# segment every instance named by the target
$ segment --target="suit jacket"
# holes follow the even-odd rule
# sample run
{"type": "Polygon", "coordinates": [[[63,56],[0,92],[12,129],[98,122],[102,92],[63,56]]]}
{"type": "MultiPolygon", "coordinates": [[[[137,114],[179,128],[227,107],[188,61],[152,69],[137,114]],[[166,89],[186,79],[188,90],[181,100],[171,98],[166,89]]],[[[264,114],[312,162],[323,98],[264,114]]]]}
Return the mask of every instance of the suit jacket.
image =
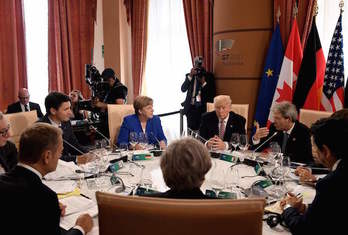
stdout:
{"type": "MultiPolygon", "coordinates": [[[[219,120],[217,116],[215,111],[205,113],[202,117],[201,125],[199,131],[200,135],[205,139],[208,140],[214,136],[215,135],[219,136],[219,120]]],[[[233,133],[245,134],[246,133],[245,126],[245,122],[246,122],[245,118],[231,111],[229,114],[229,117],[227,122],[223,140],[229,142],[233,133]]]]}
{"type": "MultiPolygon", "coordinates": [[[[1,223],[1,230],[13,235],[31,234],[40,235],[59,235],[61,232],[59,225],[60,221],[60,210],[56,193],[42,183],[41,179],[33,172],[21,166],[16,166],[12,171],[0,176],[0,197],[2,202],[0,219],[1,223]]],[[[81,235],[82,233],[76,229],[70,229],[67,233],[67,235],[81,235]]]]}
{"type": "Polygon", "coordinates": [[[316,195],[311,205],[309,205],[307,210],[304,214],[300,214],[296,209],[291,207],[284,210],[282,217],[284,221],[288,226],[294,235],[310,234],[314,234],[318,235],[323,234],[344,234],[347,229],[346,226],[346,217],[343,215],[347,212],[346,193],[346,188],[348,176],[348,170],[344,160],[341,160],[336,170],[331,172],[316,184],[316,195]]]}
{"type": "MultiPolygon", "coordinates": [[[[215,84],[215,80],[213,74],[208,72],[207,72],[205,76],[206,82],[207,84],[203,87],[201,89],[201,98],[202,112],[206,112],[206,103],[209,102],[213,102],[216,92],[215,84]]],[[[181,87],[181,91],[183,92],[187,92],[185,100],[181,105],[184,107],[184,114],[187,114],[189,111],[191,106],[191,102],[194,84],[194,80],[196,79],[195,75],[191,80],[191,82],[188,78],[188,74],[186,74],[186,78],[181,87]]]]}
{"type": "MultiPolygon", "coordinates": [[[[129,133],[132,132],[141,133],[143,132],[140,121],[137,115],[133,114],[134,115],[128,115],[128,116],[124,118],[118,137],[117,144],[121,144],[125,143],[129,144],[129,133]]],[[[167,141],[162,129],[161,122],[160,118],[154,114],[153,118],[147,120],[146,128],[145,132],[148,138],[148,143],[154,145],[159,145],[158,141],[167,141]]]]}
{"type": "Polygon", "coordinates": [[[178,191],[177,190],[171,189],[163,193],[148,195],[150,197],[170,198],[175,199],[211,199],[213,198],[209,197],[202,193],[202,191],[198,188],[193,188],[195,189],[178,191]]]}
{"type": "MultiPolygon", "coordinates": [[[[9,105],[7,109],[7,114],[14,113],[22,112],[21,106],[19,101],[9,105]]],[[[39,104],[31,102],[29,102],[30,111],[35,110],[37,111],[37,114],[38,118],[42,118],[43,116],[43,115],[40,108],[39,104]]]]}
{"type": "MultiPolygon", "coordinates": [[[[284,154],[290,157],[291,161],[305,163],[312,163],[313,161],[311,146],[310,133],[308,127],[297,121],[296,120],[295,125],[288,138],[284,154]]],[[[263,149],[268,148],[271,142],[277,142],[281,148],[282,146],[284,132],[278,130],[278,134],[275,136],[267,143],[257,151],[262,151],[263,149]]],[[[252,145],[252,150],[256,148],[261,144],[268,138],[274,134],[277,131],[274,125],[275,124],[271,124],[268,136],[262,139],[258,145],[252,145]]]]}
{"type": "MultiPolygon", "coordinates": [[[[69,145],[71,145],[80,150],[81,152],[85,153],[89,152],[87,148],[79,144],[78,140],[73,132],[70,121],[66,121],[68,122],[63,122],[61,123],[61,127],[63,134],[63,138],[66,142],[63,143],[63,147],[64,147],[61,158],[59,159],[66,161],[76,161],[76,155],[82,155],[81,153],[69,145]],[[68,142],[69,144],[65,143],[68,142]]],[[[46,123],[51,124],[47,114],[37,122],[42,122],[46,123]]]]}
{"type": "Polygon", "coordinates": [[[5,145],[1,147],[0,148],[0,165],[4,168],[5,172],[7,172],[14,168],[17,164],[18,160],[16,145],[9,141],[7,141],[5,145]]]}

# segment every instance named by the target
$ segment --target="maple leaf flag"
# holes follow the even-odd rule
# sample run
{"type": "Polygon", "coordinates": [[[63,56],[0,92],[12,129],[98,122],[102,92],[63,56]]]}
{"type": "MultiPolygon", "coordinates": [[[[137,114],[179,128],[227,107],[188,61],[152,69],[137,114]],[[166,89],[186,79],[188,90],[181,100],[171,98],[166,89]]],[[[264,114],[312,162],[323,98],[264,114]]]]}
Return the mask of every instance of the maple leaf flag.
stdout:
{"type": "MultiPolygon", "coordinates": [[[[287,101],[291,102],[294,92],[298,75],[300,68],[303,55],[301,43],[299,33],[298,27],[296,19],[294,18],[291,31],[285,53],[277,85],[273,98],[271,108],[272,108],[274,104],[279,103],[283,101],[287,101]]],[[[272,111],[269,114],[267,126],[268,126],[274,121],[272,111]]]]}

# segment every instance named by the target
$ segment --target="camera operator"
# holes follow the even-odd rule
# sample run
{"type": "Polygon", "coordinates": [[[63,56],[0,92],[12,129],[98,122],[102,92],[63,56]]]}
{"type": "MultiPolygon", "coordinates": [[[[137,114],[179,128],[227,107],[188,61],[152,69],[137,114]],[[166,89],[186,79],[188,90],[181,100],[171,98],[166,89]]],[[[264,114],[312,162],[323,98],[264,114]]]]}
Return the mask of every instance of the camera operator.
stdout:
{"type": "Polygon", "coordinates": [[[191,70],[191,72],[187,74],[184,82],[181,87],[181,92],[187,92],[185,101],[181,104],[184,108],[184,113],[187,117],[187,127],[193,130],[198,130],[200,126],[201,117],[202,113],[206,112],[206,102],[213,102],[215,95],[215,80],[213,74],[209,72],[207,72],[203,66],[203,56],[198,56],[194,58],[194,66],[191,70]]]}
{"type": "Polygon", "coordinates": [[[98,99],[97,98],[94,102],[94,106],[103,109],[101,110],[106,110],[107,108],[107,104],[123,104],[125,103],[128,90],[126,86],[123,85],[115,75],[115,73],[112,68],[107,68],[102,72],[101,77],[109,84],[109,88],[104,98],[103,102],[102,102],[98,99]]]}

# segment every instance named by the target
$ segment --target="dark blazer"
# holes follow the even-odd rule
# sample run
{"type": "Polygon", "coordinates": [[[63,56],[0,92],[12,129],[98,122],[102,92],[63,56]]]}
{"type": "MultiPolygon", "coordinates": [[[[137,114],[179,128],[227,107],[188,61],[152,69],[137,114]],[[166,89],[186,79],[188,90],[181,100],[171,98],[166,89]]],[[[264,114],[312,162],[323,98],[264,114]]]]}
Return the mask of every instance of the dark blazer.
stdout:
{"type": "MultiPolygon", "coordinates": [[[[201,125],[199,131],[200,136],[207,140],[211,138],[215,135],[219,136],[219,120],[217,116],[215,111],[205,113],[202,117],[201,125]]],[[[246,122],[245,118],[231,111],[229,114],[229,117],[227,122],[223,140],[229,142],[233,133],[245,134],[246,133],[245,126],[245,122],[246,122]]]]}
{"type": "MultiPolygon", "coordinates": [[[[208,72],[207,72],[205,76],[205,79],[207,84],[203,87],[201,89],[201,94],[202,112],[206,112],[206,103],[209,102],[213,102],[216,92],[215,84],[215,80],[213,74],[208,72]]],[[[190,81],[188,78],[189,73],[188,73],[181,87],[181,91],[183,92],[187,92],[185,100],[181,105],[184,107],[184,114],[188,113],[191,106],[191,102],[193,90],[195,75],[190,81]]]]}
{"type": "Polygon", "coordinates": [[[213,198],[209,197],[202,193],[200,189],[199,188],[195,188],[191,190],[188,190],[178,191],[171,189],[163,193],[148,195],[150,197],[170,198],[175,199],[211,199],[213,198]]]}
{"type": "MultiPolygon", "coordinates": [[[[12,171],[0,176],[0,197],[2,202],[0,219],[1,223],[1,230],[13,235],[29,234],[44,235],[58,235],[62,233],[59,226],[60,220],[60,210],[56,193],[42,183],[40,178],[36,174],[29,170],[20,166],[16,166],[12,171]]],[[[70,235],[81,235],[82,233],[76,229],[71,229],[65,234],[70,235]]]]}
{"type": "Polygon", "coordinates": [[[348,171],[346,163],[342,160],[335,171],[331,172],[316,184],[316,195],[311,205],[309,205],[307,210],[304,214],[300,214],[297,210],[291,207],[284,210],[282,217],[284,221],[288,226],[293,235],[312,234],[345,234],[347,230],[346,225],[347,221],[344,215],[347,211],[346,196],[346,188],[348,176],[348,171]]]}
{"type": "MultiPolygon", "coordinates": [[[[22,112],[21,106],[19,101],[9,105],[7,109],[7,114],[14,113],[22,112]]],[[[31,102],[29,102],[29,106],[31,111],[36,109],[38,118],[42,118],[43,116],[43,115],[40,108],[39,104],[31,102]]]]}
{"type": "MultiPolygon", "coordinates": [[[[134,114],[132,115],[128,115],[128,116],[124,118],[118,137],[117,144],[119,145],[125,143],[129,144],[129,136],[130,132],[142,133],[143,132],[140,121],[138,115],[134,114]]],[[[160,118],[154,114],[153,118],[147,120],[146,128],[145,132],[148,138],[148,143],[156,146],[159,145],[159,141],[163,141],[167,142],[166,138],[163,131],[160,118]]]]}
{"type": "MultiPolygon", "coordinates": [[[[70,121],[66,121],[68,122],[62,122],[61,124],[61,128],[63,132],[63,140],[67,141],[65,142],[63,144],[63,150],[62,155],[60,159],[66,161],[76,161],[76,155],[83,155],[69,145],[70,144],[73,146],[80,150],[81,152],[85,153],[89,152],[87,148],[79,144],[78,140],[73,132],[70,121]],[[66,142],[68,142],[68,145],[66,142]]],[[[42,122],[51,124],[47,114],[37,122],[42,122]]]]}
{"type": "Polygon", "coordinates": [[[17,164],[18,160],[16,145],[9,141],[7,141],[5,145],[1,147],[0,148],[0,165],[4,168],[5,172],[7,172],[14,168],[17,164]]]}
{"type": "MultiPolygon", "coordinates": [[[[290,157],[291,161],[305,163],[312,163],[313,161],[311,146],[310,133],[308,127],[301,123],[296,121],[293,129],[288,139],[285,150],[284,154],[290,157]]],[[[282,146],[284,132],[278,130],[278,134],[275,136],[267,143],[257,151],[261,151],[269,147],[270,142],[277,142],[281,148],[282,146]]],[[[277,131],[273,123],[272,123],[269,130],[269,135],[266,137],[261,139],[260,143],[257,145],[252,145],[252,150],[256,148],[261,144],[268,138],[274,134],[277,131]]]]}

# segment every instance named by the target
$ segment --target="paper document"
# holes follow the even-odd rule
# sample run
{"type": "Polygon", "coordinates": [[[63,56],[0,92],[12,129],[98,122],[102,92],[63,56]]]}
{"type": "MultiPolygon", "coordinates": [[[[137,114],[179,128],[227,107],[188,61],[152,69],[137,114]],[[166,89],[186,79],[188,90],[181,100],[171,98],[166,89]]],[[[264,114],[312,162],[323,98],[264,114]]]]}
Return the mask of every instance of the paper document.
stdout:
{"type": "Polygon", "coordinates": [[[96,203],[89,199],[82,196],[70,196],[72,197],[67,197],[60,200],[61,203],[67,206],[65,215],[67,216],[68,215],[79,212],[88,210],[90,208],[96,205],[96,203]]]}
{"type": "Polygon", "coordinates": [[[67,162],[60,160],[59,159],[58,164],[56,170],[44,176],[46,177],[43,177],[47,180],[54,180],[73,179],[79,179],[79,173],[78,175],[75,171],[79,169],[81,169],[73,162],[67,162]]]}
{"type": "Polygon", "coordinates": [[[67,215],[63,217],[61,217],[60,223],[60,227],[66,230],[68,230],[73,227],[75,226],[76,220],[79,216],[86,213],[93,217],[97,216],[98,214],[98,206],[96,205],[84,211],[79,212],[69,215],[67,215]]]}
{"type": "Polygon", "coordinates": [[[76,182],[72,180],[60,181],[51,181],[43,180],[42,182],[51,189],[58,194],[63,194],[68,193],[74,191],[77,186],[77,184],[76,182]]]}

